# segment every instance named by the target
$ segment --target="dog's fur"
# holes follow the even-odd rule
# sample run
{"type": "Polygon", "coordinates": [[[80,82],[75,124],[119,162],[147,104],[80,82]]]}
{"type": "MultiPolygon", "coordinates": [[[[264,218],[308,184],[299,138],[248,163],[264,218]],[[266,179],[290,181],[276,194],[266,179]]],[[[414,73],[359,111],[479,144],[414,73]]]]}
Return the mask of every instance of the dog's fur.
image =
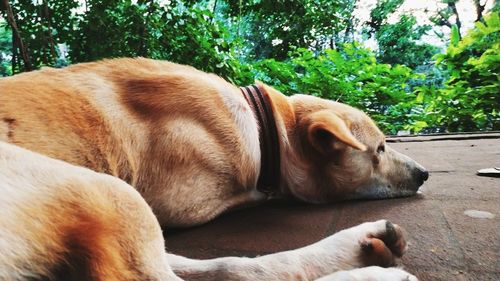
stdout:
{"type": "MultiPolygon", "coordinates": [[[[81,275],[97,280],[180,280],[175,274],[189,280],[282,280],[319,278],[333,272],[371,265],[390,265],[405,249],[404,239],[398,227],[384,221],[364,224],[338,233],[306,248],[252,259],[227,258],[205,261],[190,260],[163,252],[163,240],[158,222],[163,226],[188,226],[204,223],[233,208],[261,202],[269,198],[256,188],[261,158],[256,118],[238,88],[216,76],[173,63],[143,59],[118,59],[71,66],[61,70],[45,69],[0,80],[0,142],[0,181],[1,188],[0,209],[6,210],[0,221],[0,279],[22,280],[31,278],[58,277],[69,274],[76,278],[81,275]]],[[[277,187],[279,197],[291,197],[316,203],[355,198],[386,198],[413,195],[428,175],[423,167],[386,146],[384,136],[369,117],[354,108],[338,103],[304,95],[288,97],[265,85],[259,84],[260,89],[270,100],[278,131],[281,160],[281,186],[277,187]]]]}

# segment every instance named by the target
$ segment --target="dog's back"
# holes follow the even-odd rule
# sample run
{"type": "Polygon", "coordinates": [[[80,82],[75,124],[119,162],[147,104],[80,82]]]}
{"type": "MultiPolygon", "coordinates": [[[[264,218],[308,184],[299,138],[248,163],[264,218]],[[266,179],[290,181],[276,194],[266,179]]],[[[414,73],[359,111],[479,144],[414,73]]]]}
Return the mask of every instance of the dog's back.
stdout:
{"type": "Polygon", "coordinates": [[[120,178],[138,189],[165,224],[190,225],[206,221],[235,204],[223,198],[215,197],[213,202],[199,202],[218,192],[230,195],[254,187],[257,179],[259,146],[257,126],[249,107],[237,88],[215,75],[205,73],[190,67],[167,62],[139,58],[107,60],[94,63],[79,64],[62,69],[45,69],[0,80],[0,139],[38,153],[120,178]],[[206,183],[197,191],[208,195],[201,197],[190,196],[193,191],[184,187],[193,180],[206,183]],[[184,194],[185,201],[172,200],[171,194],[184,194]],[[203,209],[185,214],[185,208],[199,208],[203,209]],[[197,171],[195,180],[193,171],[197,171]]]}
{"type": "Polygon", "coordinates": [[[105,156],[96,144],[107,144],[106,135],[106,126],[102,116],[90,102],[87,97],[94,87],[104,88],[106,84],[103,79],[95,75],[87,74],[77,68],[73,71],[46,68],[40,71],[21,74],[11,77],[0,79],[0,140],[16,144],[33,151],[82,166],[92,166],[98,171],[105,171],[109,169],[103,160],[105,156]],[[95,80],[101,80],[97,85],[95,80]]]}

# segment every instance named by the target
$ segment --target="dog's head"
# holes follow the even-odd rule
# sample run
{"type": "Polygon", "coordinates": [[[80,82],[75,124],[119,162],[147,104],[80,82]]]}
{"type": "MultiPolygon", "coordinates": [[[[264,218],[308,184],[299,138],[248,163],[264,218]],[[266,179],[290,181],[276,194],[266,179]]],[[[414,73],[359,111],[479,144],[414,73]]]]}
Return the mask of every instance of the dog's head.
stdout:
{"type": "Polygon", "coordinates": [[[410,158],[392,149],[386,144],[384,135],[366,114],[352,107],[339,103],[305,95],[296,95],[289,98],[294,120],[286,123],[286,127],[290,150],[284,152],[285,160],[283,164],[284,178],[286,185],[286,191],[295,197],[308,202],[325,202],[346,199],[376,199],[409,196],[415,194],[419,188],[428,177],[428,172],[420,165],[410,158]]]}

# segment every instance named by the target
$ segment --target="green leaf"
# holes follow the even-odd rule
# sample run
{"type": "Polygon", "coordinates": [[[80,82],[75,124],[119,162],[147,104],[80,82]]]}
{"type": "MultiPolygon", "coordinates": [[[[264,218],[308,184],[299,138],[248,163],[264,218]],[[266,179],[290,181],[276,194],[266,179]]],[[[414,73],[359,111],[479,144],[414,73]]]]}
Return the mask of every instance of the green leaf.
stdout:
{"type": "Polygon", "coordinates": [[[424,92],[422,91],[420,91],[417,96],[415,100],[417,103],[422,103],[424,99],[424,92]]]}
{"type": "Polygon", "coordinates": [[[460,36],[459,31],[457,25],[453,24],[451,30],[451,36],[450,40],[452,45],[455,46],[457,46],[460,40],[460,36]]]}

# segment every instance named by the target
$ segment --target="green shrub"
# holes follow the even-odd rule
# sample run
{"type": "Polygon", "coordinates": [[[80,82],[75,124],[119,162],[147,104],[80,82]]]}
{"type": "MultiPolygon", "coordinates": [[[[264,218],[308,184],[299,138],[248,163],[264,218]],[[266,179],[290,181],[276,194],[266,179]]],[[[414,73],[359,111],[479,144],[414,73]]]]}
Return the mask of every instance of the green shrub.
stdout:
{"type": "Polygon", "coordinates": [[[408,86],[409,81],[420,76],[406,66],[383,64],[377,63],[375,55],[371,50],[362,47],[357,44],[345,44],[341,50],[327,49],[318,54],[306,49],[298,49],[290,54],[290,59],[286,61],[278,61],[271,59],[264,60],[254,63],[248,70],[253,77],[275,87],[286,94],[305,93],[328,99],[339,101],[361,109],[368,113],[386,133],[395,133],[399,130],[404,129],[406,124],[412,123],[412,109],[416,97],[408,86]]]}
{"type": "Polygon", "coordinates": [[[12,74],[11,63],[9,56],[11,55],[10,53],[10,49],[12,45],[12,35],[10,31],[4,26],[6,25],[4,22],[0,21],[0,76],[7,76],[12,74]]]}
{"type": "Polygon", "coordinates": [[[431,126],[443,126],[452,131],[500,130],[500,21],[499,14],[495,12],[484,17],[484,22],[477,22],[475,28],[470,30],[460,41],[456,33],[452,33],[451,42],[445,54],[436,55],[437,64],[450,74],[442,89],[427,87],[417,89],[418,95],[423,95],[428,102],[424,114],[420,120],[431,126]]]}

